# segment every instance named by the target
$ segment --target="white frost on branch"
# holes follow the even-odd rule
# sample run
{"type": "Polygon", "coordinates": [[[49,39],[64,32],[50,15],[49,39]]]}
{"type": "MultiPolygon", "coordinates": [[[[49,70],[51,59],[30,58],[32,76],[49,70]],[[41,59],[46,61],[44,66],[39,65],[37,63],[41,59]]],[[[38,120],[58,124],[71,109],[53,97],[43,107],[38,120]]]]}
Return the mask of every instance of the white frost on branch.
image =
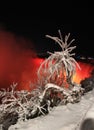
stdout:
{"type": "Polygon", "coordinates": [[[76,55],[74,54],[76,53],[71,53],[76,47],[77,46],[70,47],[71,44],[74,40],[75,39],[71,40],[68,44],[68,38],[69,40],[70,32],[67,36],[66,34],[64,41],[63,38],[60,31],[59,30],[59,34],[60,38],[56,37],[54,37],[47,35],[45,36],[53,40],[57,43],[58,43],[61,48],[61,51],[57,52],[59,51],[53,53],[49,52],[48,52],[50,55],[40,66],[38,70],[38,78],[40,79],[41,76],[44,81],[44,77],[43,79],[44,76],[45,73],[46,75],[47,76],[45,81],[42,82],[44,82],[47,81],[45,82],[50,81],[48,80],[52,77],[54,77],[54,74],[59,75],[62,70],[62,72],[63,74],[65,70],[66,77],[70,77],[72,81],[72,78],[75,72],[76,72],[76,68],[77,66],[80,70],[80,67],[78,63],[76,61],[72,56],[76,55]],[[42,73],[43,74],[43,78],[42,75],[42,73]]]}

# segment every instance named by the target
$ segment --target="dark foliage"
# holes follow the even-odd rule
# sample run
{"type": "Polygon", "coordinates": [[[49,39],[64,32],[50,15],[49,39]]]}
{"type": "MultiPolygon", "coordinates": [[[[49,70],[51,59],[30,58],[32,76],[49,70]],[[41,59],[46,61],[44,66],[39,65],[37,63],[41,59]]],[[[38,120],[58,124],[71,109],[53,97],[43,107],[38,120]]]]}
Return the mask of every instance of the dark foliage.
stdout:
{"type": "Polygon", "coordinates": [[[91,73],[91,76],[89,78],[85,78],[85,79],[81,81],[81,87],[85,89],[85,93],[90,91],[93,90],[94,86],[94,69],[91,73]]]}
{"type": "Polygon", "coordinates": [[[16,124],[18,119],[18,114],[17,113],[13,114],[15,113],[6,113],[4,117],[3,116],[2,125],[2,130],[8,130],[8,128],[12,125],[16,124]]]}
{"type": "Polygon", "coordinates": [[[81,126],[81,130],[94,130],[94,119],[90,118],[89,118],[85,120],[84,121],[81,126]]]}

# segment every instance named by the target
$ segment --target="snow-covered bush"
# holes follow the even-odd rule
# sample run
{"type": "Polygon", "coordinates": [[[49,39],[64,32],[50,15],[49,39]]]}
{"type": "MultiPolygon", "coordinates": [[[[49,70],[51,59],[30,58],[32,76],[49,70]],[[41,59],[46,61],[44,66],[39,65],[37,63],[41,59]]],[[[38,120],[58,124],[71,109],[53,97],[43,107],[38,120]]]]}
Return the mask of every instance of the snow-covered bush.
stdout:
{"type": "Polygon", "coordinates": [[[63,87],[66,87],[72,84],[72,80],[73,76],[76,71],[76,67],[78,67],[80,70],[80,66],[79,65],[73,57],[76,54],[74,53],[70,53],[77,47],[75,46],[70,47],[71,43],[75,40],[74,39],[72,40],[68,43],[69,38],[70,34],[66,35],[64,39],[63,38],[60,31],[59,30],[59,34],[60,38],[56,37],[54,37],[47,35],[45,36],[53,40],[61,47],[61,51],[53,52],[55,53],[48,52],[50,55],[40,66],[38,70],[38,79],[39,81],[42,86],[47,84],[48,83],[53,83],[63,87]]]}
{"type": "Polygon", "coordinates": [[[1,104],[0,105],[0,114],[1,112],[3,116],[4,114],[9,113],[17,113],[19,118],[24,120],[28,118],[30,117],[28,116],[32,116],[33,117],[36,112],[39,111],[39,113],[43,111],[40,110],[43,109],[41,105],[40,104],[39,95],[40,97],[40,91],[36,89],[37,90],[30,91],[30,92],[25,90],[17,91],[16,92],[15,88],[17,84],[13,84],[12,86],[11,84],[11,90],[9,91],[8,89],[3,91],[0,91],[1,104]]]}

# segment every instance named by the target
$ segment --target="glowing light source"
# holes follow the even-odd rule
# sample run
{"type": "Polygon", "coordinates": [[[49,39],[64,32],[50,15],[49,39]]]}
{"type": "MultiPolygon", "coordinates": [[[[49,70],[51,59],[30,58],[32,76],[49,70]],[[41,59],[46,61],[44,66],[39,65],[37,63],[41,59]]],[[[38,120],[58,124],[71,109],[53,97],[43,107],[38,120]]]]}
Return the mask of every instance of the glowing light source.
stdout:
{"type": "Polygon", "coordinates": [[[88,63],[80,62],[78,62],[81,68],[81,69],[80,71],[77,67],[76,69],[76,73],[73,78],[73,81],[77,83],[80,83],[81,80],[85,80],[84,79],[89,77],[91,73],[94,68],[94,66],[88,63]]]}

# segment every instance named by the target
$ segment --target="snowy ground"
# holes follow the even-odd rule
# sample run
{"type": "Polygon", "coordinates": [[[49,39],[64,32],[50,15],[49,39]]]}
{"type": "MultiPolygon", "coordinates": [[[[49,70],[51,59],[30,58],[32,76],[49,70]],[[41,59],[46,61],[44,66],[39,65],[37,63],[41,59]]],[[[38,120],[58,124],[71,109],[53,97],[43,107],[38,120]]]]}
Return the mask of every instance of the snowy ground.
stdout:
{"type": "Polygon", "coordinates": [[[94,90],[93,90],[82,97],[81,101],[79,103],[71,104],[67,104],[66,106],[62,106],[54,107],[48,115],[39,117],[29,120],[25,122],[19,122],[16,124],[12,126],[10,126],[9,130],[90,130],[94,130],[94,99],[94,90]],[[89,125],[89,127],[93,127],[93,129],[92,128],[90,129],[87,128],[89,125]],[[85,126],[87,125],[88,123],[88,126],[85,126]],[[85,127],[87,127],[86,128],[82,128],[85,127]],[[83,127],[82,125],[83,123],[83,127]],[[86,120],[87,119],[89,120],[86,120]]]}

